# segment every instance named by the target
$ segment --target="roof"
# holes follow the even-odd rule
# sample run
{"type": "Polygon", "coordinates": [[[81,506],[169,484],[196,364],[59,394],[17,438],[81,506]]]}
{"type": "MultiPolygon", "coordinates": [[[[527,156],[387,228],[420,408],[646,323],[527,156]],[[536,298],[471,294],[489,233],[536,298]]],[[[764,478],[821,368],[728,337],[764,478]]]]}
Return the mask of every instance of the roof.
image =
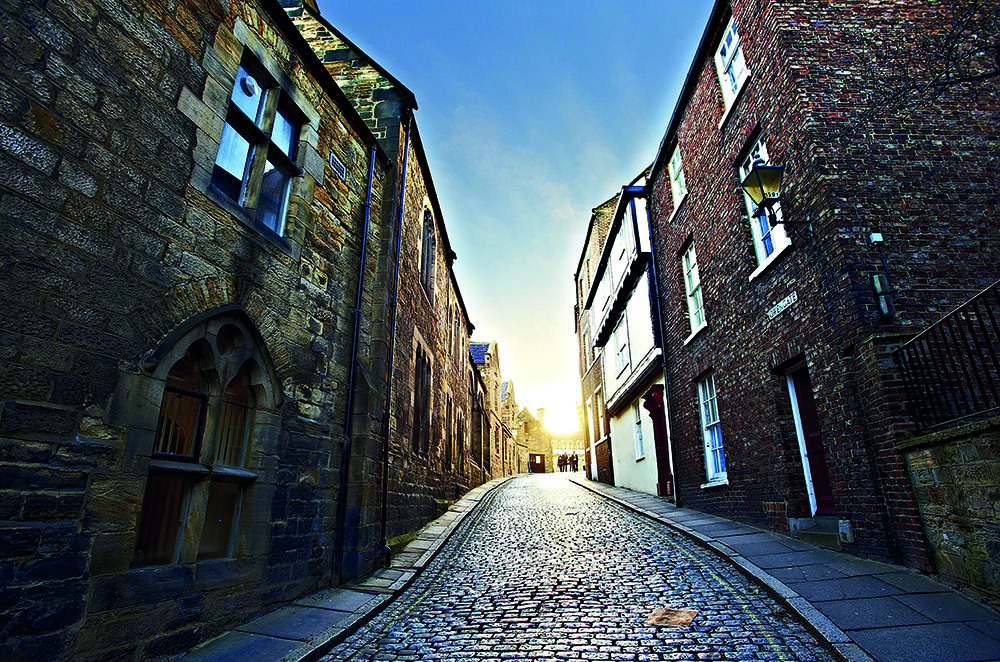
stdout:
{"type": "Polygon", "coordinates": [[[414,110],[418,107],[414,93],[404,85],[373,58],[360,48],[322,15],[318,7],[313,2],[307,2],[295,3],[322,24],[324,28],[330,31],[340,40],[395,86],[400,89],[414,110]]]}
{"type": "Polygon", "coordinates": [[[305,66],[327,95],[337,103],[347,122],[359,135],[369,147],[376,146],[376,155],[383,164],[389,163],[389,159],[386,153],[378,143],[377,138],[371,129],[365,122],[352,102],[341,89],[313,49],[308,43],[280,3],[275,0],[264,0],[262,5],[266,13],[282,33],[285,40],[296,52],[305,66]]]}
{"type": "Polygon", "coordinates": [[[470,352],[473,362],[479,365],[485,364],[485,358],[490,346],[490,343],[470,343],[470,352]]]}
{"type": "Polygon", "coordinates": [[[505,401],[507,397],[509,381],[503,381],[501,384],[501,401],[505,401]]]}

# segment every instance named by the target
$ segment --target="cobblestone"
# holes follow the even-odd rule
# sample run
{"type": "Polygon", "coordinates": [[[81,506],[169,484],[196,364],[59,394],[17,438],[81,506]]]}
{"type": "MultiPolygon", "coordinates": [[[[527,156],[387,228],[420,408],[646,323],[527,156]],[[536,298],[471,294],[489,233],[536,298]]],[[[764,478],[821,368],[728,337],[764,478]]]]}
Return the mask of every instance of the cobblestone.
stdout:
{"type": "Polygon", "coordinates": [[[566,481],[564,477],[549,474],[519,477],[493,493],[477,515],[464,523],[410,589],[381,614],[323,658],[324,662],[431,660],[772,660],[825,661],[835,659],[773,600],[731,566],[668,528],[637,516],[566,481]],[[663,627],[644,624],[656,607],[692,609],[698,612],[689,626],[663,627]]]}

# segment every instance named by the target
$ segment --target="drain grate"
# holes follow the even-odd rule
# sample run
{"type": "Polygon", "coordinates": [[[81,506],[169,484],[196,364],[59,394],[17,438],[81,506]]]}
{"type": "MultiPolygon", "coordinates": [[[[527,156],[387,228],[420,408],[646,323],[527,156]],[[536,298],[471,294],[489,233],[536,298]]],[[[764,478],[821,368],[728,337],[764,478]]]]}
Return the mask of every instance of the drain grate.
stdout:
{"type": "Polygon", "coordinates": [[[669,608],[655,608],[645,622],[647,625],[651,625],[663,627],[681,627],[689,625],[693,620],[697,614],[697,610],[693,610],[669,608]]]}

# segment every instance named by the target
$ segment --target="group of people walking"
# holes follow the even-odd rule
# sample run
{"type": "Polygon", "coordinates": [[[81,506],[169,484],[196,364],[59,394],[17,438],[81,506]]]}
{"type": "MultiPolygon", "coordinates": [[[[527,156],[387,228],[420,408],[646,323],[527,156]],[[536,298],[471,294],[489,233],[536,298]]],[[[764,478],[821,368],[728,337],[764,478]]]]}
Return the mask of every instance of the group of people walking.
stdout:
{"type": "Polygon", "coordinates": [[[557,463],[560,472],[565,472],[570,471],[575,472],[579,470],[579,457],[575,452],[571,455],[564,453],[558,457],[557,463]]]}

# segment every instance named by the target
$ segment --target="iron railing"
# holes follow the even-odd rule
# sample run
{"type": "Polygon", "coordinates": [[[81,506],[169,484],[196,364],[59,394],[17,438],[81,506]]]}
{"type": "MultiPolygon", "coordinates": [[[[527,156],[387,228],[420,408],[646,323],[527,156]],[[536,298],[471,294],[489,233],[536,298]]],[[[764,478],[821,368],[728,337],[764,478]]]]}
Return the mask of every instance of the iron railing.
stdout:
{"type": "Polygon", "coordinates": [[[912,415],[918,427],[922,429],[954,421],[1000,408],[1000,361],[997,356],[1000,352],[1000,280],[897,349],[893,354],[901,370],[912,415]]]}

